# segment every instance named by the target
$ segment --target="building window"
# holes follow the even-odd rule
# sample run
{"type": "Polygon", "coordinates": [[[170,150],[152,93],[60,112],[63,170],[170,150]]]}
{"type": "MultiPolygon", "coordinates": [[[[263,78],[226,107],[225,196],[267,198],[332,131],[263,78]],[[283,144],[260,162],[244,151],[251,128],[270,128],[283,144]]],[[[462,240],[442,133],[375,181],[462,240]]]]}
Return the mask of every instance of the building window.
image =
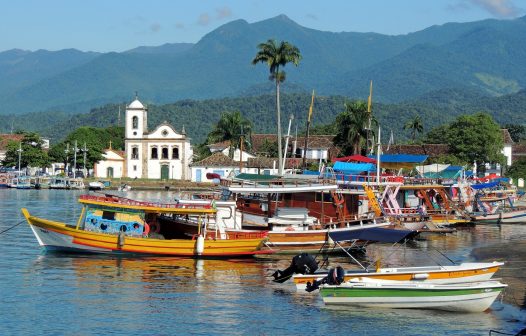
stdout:
{"type": "Polygon", "coordinates": [[[158,151],[157,147],[152,147],[151,150],[151,159],[158,159],[158,151]]]}
{"type": "Polygon", "coordinates": [[[133,167],[133,171],[137,171],[137,165],[134,165],[133,167]]]}
{"type": "Polygon", "coordinates": [[[132,119],[132,129],[138,129],[138,117],[136,116],[135,115],[132,119]]]}
{"type": "Polygon", "coordinates": [[[179,159],[179,148],[177,147],[173,147],[172,150],[172,159],[179,159]]]}
{"type": "Polygon", "coordinates": [[[167,147],[163,147],[161,150],[161,155],[162,159],[169,159],[169,154],[168,154],[169,152],[167,147]]]}
{"type": "Polygon", "coordinates": [[[138,147],[132,147],[131,159],[139,159],[139,154],[138,147]]]}

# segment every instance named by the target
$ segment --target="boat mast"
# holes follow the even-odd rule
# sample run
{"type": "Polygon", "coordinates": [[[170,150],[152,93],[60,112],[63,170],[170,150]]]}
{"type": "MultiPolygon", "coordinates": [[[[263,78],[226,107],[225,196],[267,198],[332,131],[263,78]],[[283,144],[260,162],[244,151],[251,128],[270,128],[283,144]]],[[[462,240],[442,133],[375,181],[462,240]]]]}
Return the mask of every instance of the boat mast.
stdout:
{"type": "Polygon", "coordinates": [[[311,119],[313,111],[314,95],[315,94],[314,89],[312,93],[311,104],[309,110],[308,116],[306,129],[306,133],[304,147],[303,156],[302,169],[305,170],[306,166],[306,156],[308,144],[308,140],[310,128],[311,119]]]}
{"type": "Polygon", "coordinates": [[[374,150],[374,139],[372,135],[372,124],[371,126],[372,120],[372,101],[373,83],[371,79],[370,84],[370,93],[368,99],[367,109],[368,117],[368,124],[366,130],[367,131],[366,150],[369,154],[369,155],[373,154],[374,150]]]}
{"type": "Polygon", "coordinates": [[[294,116],[292,113],[289,118],[288,132],[287,133],[284,150],[283,163],[282,165],[285,170],[285,166],[288,149],[289,140],[290,138],[291,124],[294,118],[294,116]]]}

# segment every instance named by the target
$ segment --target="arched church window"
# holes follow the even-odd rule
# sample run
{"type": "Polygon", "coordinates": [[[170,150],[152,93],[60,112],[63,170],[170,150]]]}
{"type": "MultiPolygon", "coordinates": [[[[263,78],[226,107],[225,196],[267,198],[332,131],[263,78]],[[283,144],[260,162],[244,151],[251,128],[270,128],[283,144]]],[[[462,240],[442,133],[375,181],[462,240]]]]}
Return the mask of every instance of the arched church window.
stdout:
{"type": "Polygon", "coordinates": [[[177,147],[173,147],[172,150],[172,159],[179,159],[179,148],[177,147]]]}
{"type": "Polygon", "coordinates": [[[152,147],[151,150],[151,159],[158,159],[158,148],[156,147],[152,147]]]}
{"type": "Polygon", "coordinates": [[[131,158],[134,159],[139,159],[139,154],[138,147],[132,147],[132,154],[131,158]]]}
{"type": "Polygon", "coordinates": [[[162,159],[169,159],[169,154],[168,154],[169,152],[167,147],[163,147],[161,150],[161,155],[162,159]]]}
{"type": "Polygon", "coordinates": [[[136,116],[135,115],[132,119],[132,129],[137,129],[138,127],[138,117],[136,116]]]}

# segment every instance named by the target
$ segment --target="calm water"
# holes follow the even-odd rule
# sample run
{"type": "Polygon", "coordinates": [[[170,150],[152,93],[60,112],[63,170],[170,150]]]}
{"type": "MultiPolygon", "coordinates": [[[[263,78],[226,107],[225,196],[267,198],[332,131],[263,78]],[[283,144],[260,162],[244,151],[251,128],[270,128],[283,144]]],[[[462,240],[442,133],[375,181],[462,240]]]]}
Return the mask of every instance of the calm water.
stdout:
{"type": "MultiPolygon", "coordinates": [[[[274,284],[269,277],[275,269],[287,267],[291,259],[275,260],[197,260],[174,258],[118,258],[101,256],[63,255],[42,252],[26,223],[0,235],[0,335],[21,335],[25,334],[48,335],[167,335],[184,334],[207,335],[325,335],[333,334],[348,335],[487,335],[490,329],[511,332],[525,328],[526,310],[496,301],[491,311],[478,314],[459,314],[434,311],[411,310],[347,309],[327,309],[318,295],[296,292],[292,284],[274,284]]],[[[471,248],[498,242],[510,243],[518,237],[526,237],[526,225],[470,227],[450,236],[433,236],[425,241],[417,241],[407,248],[394,253],[382,246],[371,247],[367,253],[372,257],[380,255],[393,262],[425,263],[419,251],[438,248],[445,252],[456,261],[469,261],[471,248]]],[[[0,232],[21,221],[20,207],[27,207],[31,213],[47,218],[75,222],[80,210],[76,200],[80,192],[64,191],[0,190],[0,232]]],[[[137,196],[165,199],[175,196],[162,192],[144,192],[137,196]]],[[[330,261],[334,266],[346,260],[333,257],[330,261]]],[[[525,272],[522,264],[505,266],[516,267],[518,272],[525,272]]]]}

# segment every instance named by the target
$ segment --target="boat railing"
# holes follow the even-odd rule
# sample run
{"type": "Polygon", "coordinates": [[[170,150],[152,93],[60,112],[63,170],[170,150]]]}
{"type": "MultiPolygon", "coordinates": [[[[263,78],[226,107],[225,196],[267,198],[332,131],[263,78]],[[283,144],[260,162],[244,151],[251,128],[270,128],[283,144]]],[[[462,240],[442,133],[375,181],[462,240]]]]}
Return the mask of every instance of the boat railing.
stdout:
{"type": "Polygon", "coordinates": [[[213,207],[212,204],[198,204],[176,203],[163,203],[144,201],[140,201],[126,198],[122,197],[106,196],[90,195],[81,195],[80,200],[84,201],[101,202],[106,203],[110,203],[114,205],[126,205],[130,206],[151,207],[161,208],[176,209],[210,209],[213,207]]]}
{"type": "Polygon", "coordinates": [[[333,174],[335,181],[340,185],[351,184],[357,184],[361,186],[363,184],[403,184],[405,180],[403,176],[380,176],[378,177],[374,175],[361,175],[345,174],[336,172],[333,174]]]}
{"type": "Polygon", "coordinates": [[[336,180],[324,178],[318,179],[290,179],[256,180],[240,180],[232,181],[221,183],[222,186],[229,187],[233,186],[243,188],[251,188],[255,186],[259,186],[263,185],[270,188],[274,187],[279,188],[284,186],[293,187],[325,186],[335,185],[336,180]]]}

